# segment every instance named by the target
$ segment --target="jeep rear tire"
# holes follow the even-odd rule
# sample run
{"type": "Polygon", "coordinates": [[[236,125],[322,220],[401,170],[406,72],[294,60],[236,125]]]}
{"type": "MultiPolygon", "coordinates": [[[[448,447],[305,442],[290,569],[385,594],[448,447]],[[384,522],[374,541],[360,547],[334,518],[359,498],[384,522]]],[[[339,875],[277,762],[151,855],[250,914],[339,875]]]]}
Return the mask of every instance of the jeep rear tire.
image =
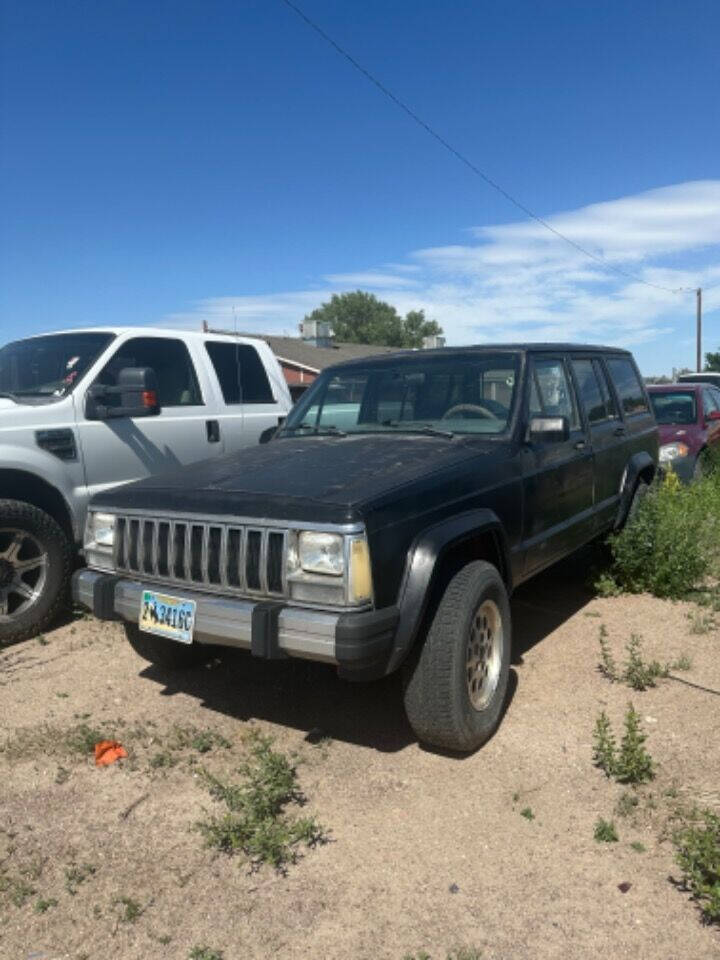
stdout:
{"type": "Polygon", "coordinates": [[[37,507],[19,500],[0,499],[0,644],[14,643],[36,635],[48,626],[58,614],[67,598],[72,556],[72,547],[66,535],[54,519],[37,507]]]}
{"type": "Polygon", "coordinates": [[[200,664],[209,658],[211,654],[211,649],[198,643],[184,644],[177,641],[148,633],[140,630],[137,624],[125,623],[124,627],[127,638],[131,646],[138,655],[149,662],[171,669],[187,669],[200,664]]]}
{"type": "Polygon", "coordinates": [[[451,579],[436,610],[424,641],[405,669],[405,707],[408,718],[420,741],[433,746],[461,752],[472,752],[489,739],[500,722],[507,690],[511,650],[511,620],[507,591],[498,570],[486,561],[474,561],[463,568],[451,579]]]}

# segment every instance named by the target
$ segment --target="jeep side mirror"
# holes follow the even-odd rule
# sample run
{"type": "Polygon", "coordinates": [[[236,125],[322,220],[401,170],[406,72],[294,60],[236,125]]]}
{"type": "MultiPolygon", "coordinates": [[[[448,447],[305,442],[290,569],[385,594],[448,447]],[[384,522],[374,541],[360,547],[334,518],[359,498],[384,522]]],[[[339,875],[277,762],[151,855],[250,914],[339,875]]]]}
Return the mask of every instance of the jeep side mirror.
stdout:
{"type": "Polygon", "coordinates": [[[86,396],[85,412],[88,419],[101,420],[129,417],[135,418],[157,415],[161,410],[158,400],[157,376],[151,367],[128,367],[119,370],[116,386],[107,386],[97,383],[92,385],[88,390],[86,396]],[[120,397],[119,404],[108,403],[109,398],[120,397]]]}
{"type": "Polygon", "coordinates": [[[529,422],[528,435],[528,440],[532,442],[562,442],[568,440],[569,436],[569,422],[567,417],[532,417],[529,422]]]}

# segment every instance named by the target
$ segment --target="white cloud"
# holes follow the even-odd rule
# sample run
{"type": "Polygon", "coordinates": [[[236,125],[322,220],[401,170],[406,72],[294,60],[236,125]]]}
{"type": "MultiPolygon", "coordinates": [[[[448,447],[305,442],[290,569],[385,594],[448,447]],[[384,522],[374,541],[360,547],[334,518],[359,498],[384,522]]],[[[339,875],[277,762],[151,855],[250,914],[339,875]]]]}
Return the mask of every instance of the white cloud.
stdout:
{"type": "MultiPolygon", "coordinates": [[[[599,263],[579,252],[533,220],[472,228],[472,242],[410,251],[406,261],[358,272],[322,274],[318,288],[255,296],[211,297],[197,304],[193,312],[168,317],[169,323],[194,326],[206,319],[211,326],[268,332],[294,332],[302,317],[336,292],[363,287],[395,305],[401,313],[420,308],[443,325],[450,344],[507,340],[592,340],[644,348],[647,356],[658,354],[650,348],[654,340],[684,328],[695,307],[691,291],[680,295],[645,284],[672,289],[720,282],[720,179],[677,184],[548,216],[550,225],[607,262],[599,263]]],[[[682,365],[691,359],[692,349],[677,335],[665,349],[680,349],[683,356],[668,358],[666,365],[682,365]]],[[[720,309],[720,286],[705,293],[705,313],[720,309]]]]}

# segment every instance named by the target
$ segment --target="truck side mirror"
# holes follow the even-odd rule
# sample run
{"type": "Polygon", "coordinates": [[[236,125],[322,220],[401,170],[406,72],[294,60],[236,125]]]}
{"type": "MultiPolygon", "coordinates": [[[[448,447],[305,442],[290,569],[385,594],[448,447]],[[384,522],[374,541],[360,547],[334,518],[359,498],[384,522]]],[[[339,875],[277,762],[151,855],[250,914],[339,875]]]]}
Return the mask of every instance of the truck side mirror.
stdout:
{"type": "Polygon", "coordinates": [[[120,370],[117,376],[117,386],[109,386],[96,383],[89,388],[86,395],[85,413],[88,419],[101,420],[129,417],[135,418],[157,415],[162,411],[158,401],[157,376],[151,367],[128,367],[120,370]],[[120,405],[108,405],[107,399],[116,396],[120,397],[120,405]]]}
{"type": "Polygon", "coordinates": [[[528,440],[532,442],[562,442],[569,440],[569,424],[568,417],[531,417],[528,430],[528,440]]]}

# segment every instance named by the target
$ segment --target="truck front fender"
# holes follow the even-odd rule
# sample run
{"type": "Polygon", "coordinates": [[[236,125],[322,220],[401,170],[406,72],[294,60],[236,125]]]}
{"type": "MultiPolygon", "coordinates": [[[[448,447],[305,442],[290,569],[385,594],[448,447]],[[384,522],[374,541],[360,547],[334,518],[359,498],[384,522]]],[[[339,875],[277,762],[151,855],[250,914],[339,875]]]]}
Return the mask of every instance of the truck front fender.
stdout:
{"type": "Polygon", "coordinates": [[[512,589],[509,547],[503,526],[495,513],[489,509],[480,509],[467,512],[431,526],[418,535],[409,550],[404,573],[398,596],[399,622],[386,672],[393,672],[405,659],[417,639],[428,609],[433,584],[440,571],[444,559],[453,549],[472,544],[474,540],[493,544],[489,558],[498,567],[509,591],[512,589]]]}

